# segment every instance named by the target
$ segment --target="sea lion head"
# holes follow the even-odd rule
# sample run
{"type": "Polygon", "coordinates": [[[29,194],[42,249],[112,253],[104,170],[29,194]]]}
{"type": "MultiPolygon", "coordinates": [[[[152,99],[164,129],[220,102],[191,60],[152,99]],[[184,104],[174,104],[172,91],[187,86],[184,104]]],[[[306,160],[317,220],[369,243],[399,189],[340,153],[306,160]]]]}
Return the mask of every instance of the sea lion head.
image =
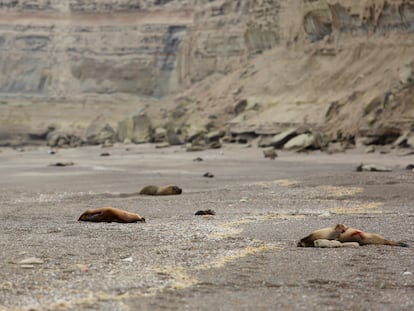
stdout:
{"type": "Polygon", "coordinates": [[[297,242],[297,247],[306,247],[307,246],[306,243],[301,240],[297,242]]]}
{"type": "Polygon", "coordinates": [[[177,186],[171,186],[171,190],[172,188],[173,193],[177,194],[181,194],[182,193],[182,189],[177,186]]]}
{"type": "Polygon", "coordinates": [[[79,217],[78,221],[96,221],[96,219],[102,214],[99,212],[93,212],[89,210],[87,210],[79,217]]]}
{"type": "Polygon", "coordinates": [[[346,231],[349,228],[342,224],[337,224],[334,229],[334,230],[339,232],[342,233],[346,231]]]}

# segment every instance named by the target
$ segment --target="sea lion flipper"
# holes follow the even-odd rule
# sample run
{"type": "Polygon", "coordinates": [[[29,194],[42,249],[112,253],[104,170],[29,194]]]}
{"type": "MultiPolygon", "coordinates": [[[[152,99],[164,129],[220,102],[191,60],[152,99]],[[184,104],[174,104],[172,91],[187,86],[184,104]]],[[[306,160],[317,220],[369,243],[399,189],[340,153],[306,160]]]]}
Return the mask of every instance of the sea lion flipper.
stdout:
{"type": "Polygon", "coordinates": [[[99,219],[100,216],[101,218],[102,214],[101,212],[97,212],[95,213],[94,213],[87,215],[89,221],[95,221],[99,219]]]}
{"type": "Polygon", "coordinates": [[[86,211],[79,217],[78,221],[93,221],[91,222],[101,221],[102,212],[100,211],[86,211]]]}

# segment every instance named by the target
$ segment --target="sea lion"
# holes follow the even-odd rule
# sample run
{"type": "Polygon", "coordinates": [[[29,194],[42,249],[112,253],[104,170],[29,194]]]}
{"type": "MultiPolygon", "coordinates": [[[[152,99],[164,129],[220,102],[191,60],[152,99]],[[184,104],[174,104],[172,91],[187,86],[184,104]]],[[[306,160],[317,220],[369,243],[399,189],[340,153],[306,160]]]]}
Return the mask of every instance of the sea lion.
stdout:
{"type": "Polygon", "coordinates": [[[317,230],[313,232],[307,236],[301,239],[297,244],[298,247],[314,247],[314,241],[320,239],[333,240],[337,240],[339,237],[341,233],[345,232],[346,228],[343,224],[339,224],[334,227],[330,227],[317,230]]]}
{"type": "Polygon", "coordinates": [[[139,193],[141,195],[178,195],[182,193],[182,189],[177,186],[170,185],[166,186],[162,186],[148,185],[141,189],[139,193]]]}
{"type": "Polygon", "coordinates": [[[381,245],[389,245],[394,246],[409,247],[409,245],[405,243],[387,240],[380,235],[371,233],[364,232],[360,230],[348,227],[342,224],[338,224],[334,227],[320,229],[313,232],[304,238],[300,240],[297,244],[298,247],[314,247],[314,241],[320,239],[332,240],[336,240],[342,243],[349,242],[356,242],[362,245],[374,244],[381,245]]]}
{"type": "Polygon", "coordinates": [[[85,211],[79,218],[78,221],[104,222],[110,222],[131,223],[140,221],[145,223],[145,218],[137,214],[125,211],[117,208],[111,207],[101,207],[103,208],[98,208],[85,211]]]}
{"type": "Polygon", "coordinates": [[[409,247],[409,245],[405,243],[386,239],[382,236],[378,234],[370,233],[366,232],[353,228],[349,228],[343,225],[340,225],[345,227],[345,230],[338,236],[337,240],[341,242],[357,242],[361,245],[367,245],[371,244],[382,245],[398,246],[403,247],[409,247]]]}

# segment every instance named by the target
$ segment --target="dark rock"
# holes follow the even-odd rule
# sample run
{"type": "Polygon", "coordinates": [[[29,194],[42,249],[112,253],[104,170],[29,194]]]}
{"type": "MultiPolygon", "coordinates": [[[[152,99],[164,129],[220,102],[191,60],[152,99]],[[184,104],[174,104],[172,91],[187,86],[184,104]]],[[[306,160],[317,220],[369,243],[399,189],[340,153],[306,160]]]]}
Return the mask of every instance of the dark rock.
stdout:
{"type": "Polygon", "coordinates": [[[212,173],[208,172],[207,172],[202,176],[208,178],[213,178],[214,176],[212,173]]]}
{"type": "Polygon", "coordinates": [[[209,209],[207,210],[200,210],[195,213],[195,215],[214,215],[216,214],[214,210],[209,209]]]}
{"type": "Polygon", "coordinates": [[[399,138],[401,134],[401,129],[396,127],[388,126],[374,129],[361,129],[359,132],[360,136],[364,137],[363,144],[368,145],[374,144],[377,145],[382,145],[391,144],[399,138]]]}
{"type": "Polygon", "coordinates": [[[245,99],[243,99],[239,101],[234,105],[233,110],[234,114],[238,115],[243,112],[244,112],[248,104],[247,100],[245,99]]]}
{"type": "Polygon", "coordinates": [[[74,162],[58,162],[54,163],[48,165],[50,166],[63,167],[69,166],[73,166],[74,164],[74,162]]]}
{"type": "Polygon", "coordinates": [[[207,143],[208,145],[208,143],[217,141],[226,134],[225,133],[223,130],[217,130],[208,133],[204,136],[206,144],[207,143]]]}

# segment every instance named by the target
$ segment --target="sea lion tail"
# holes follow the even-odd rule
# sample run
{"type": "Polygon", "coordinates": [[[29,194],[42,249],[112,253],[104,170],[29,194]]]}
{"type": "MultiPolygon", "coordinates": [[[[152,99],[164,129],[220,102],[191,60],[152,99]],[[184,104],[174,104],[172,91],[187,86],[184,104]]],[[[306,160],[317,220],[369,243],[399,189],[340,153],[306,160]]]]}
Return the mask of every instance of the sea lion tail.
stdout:
{"type": "Polygon", "coordinates": [[[384,240],[384,245],[396,246],[403,247],[409,247],[411,246],[403,242],[398,242],[390,240],[384,240]]]}

